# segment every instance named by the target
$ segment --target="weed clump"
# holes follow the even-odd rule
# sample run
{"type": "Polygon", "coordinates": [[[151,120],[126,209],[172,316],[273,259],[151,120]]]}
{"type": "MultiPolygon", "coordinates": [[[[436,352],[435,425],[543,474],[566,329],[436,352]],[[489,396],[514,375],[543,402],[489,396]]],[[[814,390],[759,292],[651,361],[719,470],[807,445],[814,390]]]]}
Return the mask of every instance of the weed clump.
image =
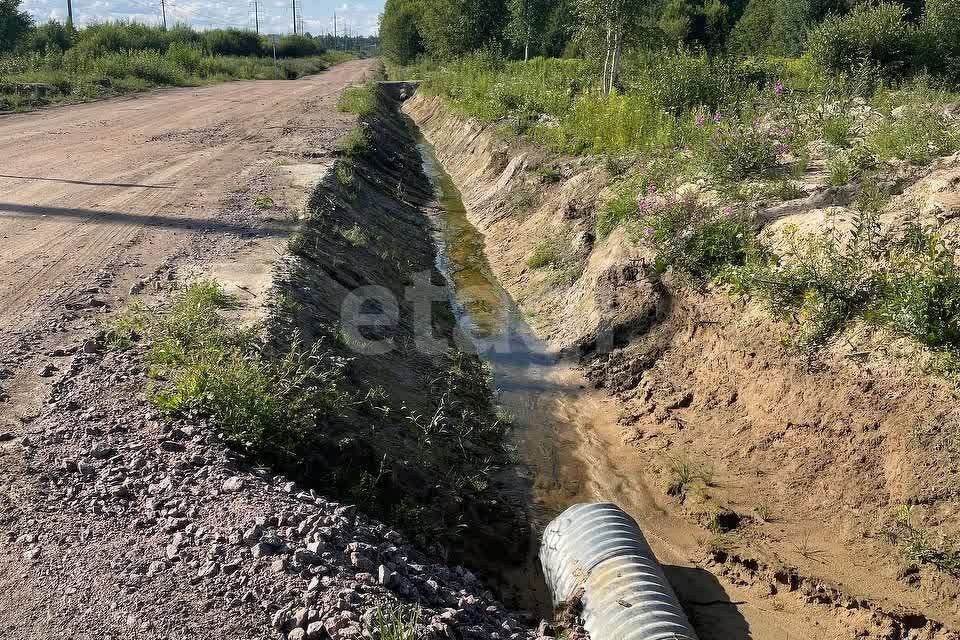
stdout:
{"type": "Polygon", "coordinates": [[[348,402],[341,388],[345,362],[319,344],[307,349],[296,339],[286,352],[275,352],[251,329],[234,327],[222,315],[237,304],[213,281],[197,281],[176,294],[167,308],[154,314],[137,311],[121,316],[113,330],[121,347],[140,335],[150,341],[145,357],[158,384],[149,397],[155,406],[170,414],[196,413],[214,419],[225,439],[241,449],[276,463],[292,462],[300,458],[326,416],[338,414],[348,402]]]}
{"type": "Polygon", "coordinates": [[[376,99],[374,93],[375,89],[371,83],[352,86],[345,89],[338,100],[337,105],[338,111],[356,114],[361,117],[366,117],[372,114],[376,108],[376,99]]]}

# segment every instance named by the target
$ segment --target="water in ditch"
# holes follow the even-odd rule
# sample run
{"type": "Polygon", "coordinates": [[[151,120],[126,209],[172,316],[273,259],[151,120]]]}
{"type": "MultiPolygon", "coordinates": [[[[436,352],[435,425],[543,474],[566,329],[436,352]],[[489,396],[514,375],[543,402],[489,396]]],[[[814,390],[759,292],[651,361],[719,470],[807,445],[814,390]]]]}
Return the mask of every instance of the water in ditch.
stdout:
{"type": "Polygon", "coordinates": [[[508,602],[547,617],[551,608],[537,557],[538,542],[546,524],[571,504],[601,499],[582,455],[597,423],[613,417],[585,388],[578,373],[534,335],[517,306],[495,276],[484,255],[484,236],[469,222],[460,193],[435,156],[432,146],[421,138],[419,146],[425,172],[431,180],[440,206],[434,218],[438,268],[450,286],[450,299],[462,333],[482,359],[490,365],[500,404],[513,419],[512,438],[521,466],[513,487],[526,503],[534,535],[524,565],[495,567],[488,578],[508,602]]]}

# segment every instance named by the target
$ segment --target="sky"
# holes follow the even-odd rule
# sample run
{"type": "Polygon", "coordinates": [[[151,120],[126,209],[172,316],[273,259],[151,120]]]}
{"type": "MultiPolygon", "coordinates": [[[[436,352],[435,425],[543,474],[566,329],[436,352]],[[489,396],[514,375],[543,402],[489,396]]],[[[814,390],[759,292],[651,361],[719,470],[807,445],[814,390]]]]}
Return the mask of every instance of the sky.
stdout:
{"type": "MultiPolygon", "coordinates": [[[[297,13],[302,17],[305,31],[314,35],[333,31],[333,16],[336,11],[339,34],[348,25],[354,34],[365,35],[376,34],[378,29],[378,17],[383,8],[383,0],[297,0],[297,13]]],[[[254,0],[166,0],[168,27],[178,22],[186,22],[199,29],[218,27],[254,28],[254,0]]],[[[73,0],[74,21],[79,25],[105,20],[126,19],[151,24],[159,24],[161,20],[160,0],[73,0]]],[[[292,0],[259,0],[260,33],[288,33],[292,31],[292,0]]],[[[38,23],[53,19],[64,21],[67,15],[66,0],[23,0],[21,8],[31,14],[38,23]]]]}

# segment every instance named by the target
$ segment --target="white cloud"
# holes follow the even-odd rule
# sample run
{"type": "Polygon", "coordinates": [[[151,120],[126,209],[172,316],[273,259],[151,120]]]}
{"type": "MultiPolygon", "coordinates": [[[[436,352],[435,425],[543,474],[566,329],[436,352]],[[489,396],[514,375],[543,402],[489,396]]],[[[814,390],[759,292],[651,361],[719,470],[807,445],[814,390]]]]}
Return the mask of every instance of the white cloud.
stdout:
{"type": "MultiPolygon", "coordinates": [[[[339,2],[332,0],[298,0],[298,14],[302,16],[305,30],[315,35],[334,31],[333,16],[336,11],[338,33],[342,34],[349,31],[357,35],[377,34],[378,18],[383,8],[383,0],[361,0],[354,2],[339,2]]],[[[208,1],[188,0],[167,0],[167,24],[185,22],[198,29],[221,27],[254,28],[253,0],[208,1]]],[[[74,19],[78,25],[107,20],[125,19],[158,25],[161,21],[160,0],[73,0],[74,19]]],[[[289,33],[292,29],[292,0],[261,0],[259,4],[260,28],[263,33],[289,33]]],[[[51,19],[62,21],[66,18],[66,0],[24,0],[22,8],[27,11],[39,22],[51,19]]]]}

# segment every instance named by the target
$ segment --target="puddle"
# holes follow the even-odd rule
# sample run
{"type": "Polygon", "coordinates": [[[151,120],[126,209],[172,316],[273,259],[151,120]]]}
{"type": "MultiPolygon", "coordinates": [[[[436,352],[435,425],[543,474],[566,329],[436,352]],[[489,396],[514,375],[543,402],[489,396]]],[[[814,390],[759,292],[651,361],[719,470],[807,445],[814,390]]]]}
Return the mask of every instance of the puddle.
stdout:
{"type": "Polygon", "coordinates": [[[450,300],[461,329],[481,358],[490,365],[501,405],[514,421],[512,437],[520,462],[520,475],[514,488],[526,503],[534,534],[525,567],[495,567],[491,581],[505,600],[542,615],[549,615],[551,608],[537,557],[537,547],[545,524],[573,503],[597,500],[585,472],[586,466],[574,453],[584,448],[583,436],[603,409],[583,400],[580,375],[534,335],[517,306],[494,275],[484,255],[484,236],[468,221],[461,195],[437,159],[430,144],[421,139],[418,144],[425,171],[434,187],[440,208],[434,216],[437,266],[449,284],[450,300]]]}

